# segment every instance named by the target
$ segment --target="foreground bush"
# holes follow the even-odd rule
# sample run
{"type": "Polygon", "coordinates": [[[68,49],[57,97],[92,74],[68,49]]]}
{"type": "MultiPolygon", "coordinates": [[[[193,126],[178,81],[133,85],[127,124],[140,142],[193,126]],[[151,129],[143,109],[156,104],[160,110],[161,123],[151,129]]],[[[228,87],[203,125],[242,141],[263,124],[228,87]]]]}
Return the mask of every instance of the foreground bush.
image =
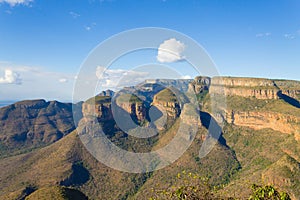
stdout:
{"type": "MultiPolygon", "coordinates": [[[[186,173],[184,170],[182,173],[178,173],[176,181],[176,187],[175,185],[171,187],[164,189],[152,189],[153,197],[148,200],[159,200],[163,199],[178,200],[233,200],[236,198],[226,197],[222,197],[215,195],[217,190],[225,186],[218,186],[220,187],[213,186],[208,183],[208,179],[192,173],[186,173]]],[[[252,188],[252,193],[248,199],[249,200],[291,200],[290,196],[285,192],[279,192],[272,186],[259,186],[253,183],[252,188]]]]}

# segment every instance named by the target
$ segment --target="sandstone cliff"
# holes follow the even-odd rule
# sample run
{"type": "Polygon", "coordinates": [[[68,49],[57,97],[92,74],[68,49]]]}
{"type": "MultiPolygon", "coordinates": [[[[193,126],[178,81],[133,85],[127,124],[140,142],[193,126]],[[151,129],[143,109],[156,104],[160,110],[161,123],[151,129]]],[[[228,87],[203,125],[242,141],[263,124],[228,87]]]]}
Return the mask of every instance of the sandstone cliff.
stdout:
{"type": "Polygon", "coordinates": [[[236,111],[230,110],[232,111],[226,111],[225,118],[227,122],[237,126],[244,126],[257,130],[261,129],[268,128],[287,134],[294,134],[296,140],[300,141],[300,116],[296,116],[285,114],[273,112],[251,111],[236,111]]]}
{"type": "Polygon", "coordinates": [[[82,112],[84,117],[94,116],[101,120],[109,120],[113,119],[113,117],[111,109],[111,97],[107,96],[96,96],[96,97],[89,99],[85,102],[83,103],[82,108],[82,112]]]}
{"type": "Polygon", "coordinates": [[[284,94],[288,96],[298,100],[299,102],[300,100],[300,83],[299,81],[285,80],[274,80],[275,84],[282,90],[282,94],[284,94]]]}
{"type": "Polygon", "coordinates": [[[175,94],[169,89],[165,89],[163,90],[154,96],[152,104],[153,106],[157,106],[159,108],[163,108],[166,113],[168,117],[172,119],[176,119],[180,114],[180,107],[179,102],[175,94]]]}
{"type": "Polygon", "coordinates": [[[211,83],[211,78],[209,77],[201,76],[197,76],[199,77],[195,77],[195,79],[189,83],[189,87],[188,91],[193,92],[195,92],[197,94],[201,93],[205,91],[208,91],[211,83]]]}
{"type": "Polygon", "coordinates": [[[131,115],[132,117],[137,119],[140,122],[146,119],[146,108],[142,100],[137,97],[138,96],[127,94],[122,94],[116,98],[116,104],[121,108],[131,115]]]}
{"type": "MultiPolygon", "coordinates": [[[[102,121],[112,120],[114,119],[112,107],[112,100],[114,101],[111,97],[107,96],[97,96],[95,97],[90,99],[83,103],[82,110],[84,117],[93,116],[102,121]]],[[[130,114],[130,116],[138,121],[142,121],[145,120],[146,116],[146,109],[144,104],[143,103],[137,96],[128,94],[122,94],[118,96],[117,96],[115,100],[115,105],[130,114]]],[[[116,110],[118,109],[117,107],[116,110]]]]}
{"type": "Polygon", "coordinates": [[[275,84],[272,80],[267,79],[251,78],[245,78],[223,77],[214,77],[211,81],[211,85],[209,89],[210,94],[222,94],[227,96],[231,96],[252,97],[259,99],[277,99],[279,98],[277,94],[280,90],[275,84]]]}

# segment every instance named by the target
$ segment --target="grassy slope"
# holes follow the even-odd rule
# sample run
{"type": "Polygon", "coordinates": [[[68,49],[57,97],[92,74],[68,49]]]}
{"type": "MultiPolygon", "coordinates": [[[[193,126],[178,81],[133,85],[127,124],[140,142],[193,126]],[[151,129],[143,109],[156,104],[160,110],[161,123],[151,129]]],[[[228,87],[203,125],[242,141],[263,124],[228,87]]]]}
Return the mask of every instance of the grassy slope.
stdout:
{"type": "MultiPolygon", "coordinates": [[[[70,134],[61,140],[49,146],[33,152],[0,160],[0,168],[3,169],[0,173],[1,184],[0,187],[0,199],[9,199],[7,195],[16,196],[24,191],[26,187],[33,186],[38,189],[59,184],[64,183],[74,175],[74,164],[80,162],[84,168],[89,174],[89,178],[85,182],[72,186],[84,192],[90,199],[124,199],[134,196],[138,190],[143,197],[156,182],[164,186],[165,183],[172,184],[172,177],[176,177],[177,173],[185,169],[201,173],[204,175],[209,174],[213,180],[222,183],[228,180],[223,177],[228,177],[234,168],[238,166],[233,153],[227,148],[221,145],[217,145],[211,155],[202,160],[196,160],[201,143],[200,138],[201,134],[206,134],[206,130],[202,128],[199,132],[198,137],[194,142],[191,148],[175,163],[165,169],[156,172],[149,178],[150,174],[132,174],[116,171],[105,166],[94,159],[84,148],[75,132],[70,134]]],[[[171,139],[175,129],[163,135],[171,139]]],[[[169,140],[163,139],[159,145],[163,145],[169,140]]]]}
{"type": "Polygon", "coordinates": [[[221,101],[225,101],[224,105],[226,105],[226,109],[228,110],[243,111],[249,111],[270,112],[276,112],[289,115],[300,116],[300,110],[281,99],[277,100],[262,100],[254,98],[247,98],[236,96],[228,96],[224,97],[219,95],[215,95],[214,97],[207,95],[204,100],[205,102],[205,109],[207,110],[211,110],[210,106],[211,107],[217,107],[219,106],[221,101]]]}
{"type": "Polygon", "coordinates": [[[118,103],[142,103],[142,100],[137,97],[136,95],[128,94],[123,94],[119,96],[118,96],[116,100],[117,100],[118,103]]]}
{"type": "Polygon", "coordinates": [[[157,101],[166,102],[178,102],[178,100],[175,93],[170,89],[165,89],[159,92],[159,93],[155,95],[157,101]]]}
{"type": "MultiPolygon", "coordinates": [[[[231,196],[235,193],[235,197],[247,197],[250,192],[250,187],[252,183],[263,184],[267,184],[262,181],[262,176],[265,170],[267,169],[283,157],[287,153],[299,160],[300,150],[299,142],[295,141],[293,137],[285,134],[268,129],[256,131],[250,129],[232,126],[228,126],[225,131],[224,137],[225,137],[229,145],[236,153],[237,157],[241,164],[242,168],[234,177],[234,180],[221,192],[231,196]]],[[[293,179],[296,180],[300,180],[299,175],[293,179]]],[[[299,189],[291,189],[292,192],[294,193],[299,189]]],[[[286,189],[286,187],[282,187],[282,189],[286,189]]]]}
{"type": "Polygon", "coordinates": [[[24,199],[27,200],[71,200],[87,200],[87,198],[84,194],[77,190],[59,186],[51,186],[53,187],[48,187],[42,188],[34,192],[24,199]]]}
{"type": "MultiPolygon", "coordinates": [[[[200,128],[195,139],[189,149],[174,163],[161,170],[155,171],[139,191],[137,194],[129,199],[148,199],[153,196],[151,189],[156,188],[164,189],[173,186],[177,186],[182,183],[178,182],[176,178],[178,173],[180,173],[184,170],[190,172],[194,172],[202,176],[210,179],[210,183],[214,185],[221,185],[227,182],[234,173],[236,173],[239,167],[239,163],[237,161],[233,152],[228,148],[218,143],[216,145],[210,153],[206,157],[202,159],[198,159],[199,151],[202,143],[201,136],[207,134],[207,130],[203,128],[200,128]]],[[[155,148],[160,148],[168,143],[173,137],[177,129],[172,129],[171,127],[170,131],[163,136],[155,148]]],[[[176,126],[179,124],[175,124],[175,128],[176,126]]]]}
{"type": "Polygon", "coordinates": [[[111,101],[111,97],[107,96],[97,96],[93,97],[85,101],[85,103],[92,104],[108,103],[112,102],[111,101]]]}
{"type": "Polygon", "coordinates": [[[0,177],[1,181],[0,190],[0,199],[7,199],[7,195],[15,192],[24,190],[27,187],[32,185],[36,188],[41,188],[48,186],[57,185],[63,181],[71,177],[73,172],[71,167],[76,163],[81,162],[84,167],[89,173],[89,179],[84,183],[74,186],[92,199],[112,199],[116,198],[121,199],[134,192],[143,180],[143,175],[138,175],[118,172],[107,167],[96,161],[85,149],[82,145],[75,131],[61,140],[54,144],[34,152],[21,155],[0,160],[0,177]]]}

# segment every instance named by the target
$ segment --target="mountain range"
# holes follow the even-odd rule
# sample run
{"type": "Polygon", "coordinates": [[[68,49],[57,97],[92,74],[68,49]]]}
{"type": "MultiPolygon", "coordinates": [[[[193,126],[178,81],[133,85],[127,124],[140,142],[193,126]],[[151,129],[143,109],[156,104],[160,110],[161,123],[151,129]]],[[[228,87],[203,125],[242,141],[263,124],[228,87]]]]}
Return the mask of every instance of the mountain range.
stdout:
{"type": "Polygon", "coordinates": [[[85,101],[75,104],[41,100],[26,100],[0,108],[0,199],[141,199],[148,199],[154,196],[153,189],[167,189],[184,184],[177,179],[178,173],[185,171],[195,173],[207,179],[217,199],[247,199],[251,193],[251,184],[272,185],[282,191],[286,191],[293,200],[300,200],[300,82],[288,80],[275,80],[258,78],[208,77],[201,76],[191,80],[149,80],[139,85],[125,88],[119,92],[105,91],[85,101]],[[122,172],[108,167],[97,160],[86,148],[77,127],[95,118],[105,132],[107,138],[114,144],[127,151],[137,153],[154,151],[167,145],[176,135],[182,120],[192,124],[191,118],[184,118],[184,107],[191,103],[188,97],[190,93],[195,94],[199,120],[195,137],[186,152],[173,163],[163,169],[141,173],[122,172]],[[156,127],[158,134],[145,139],[134,137],[126,132],[138,127],[156,127]],[[210,137],[217,143],[205,157],[199,157],[199,150],[210,137]],[[123,124],[114,118],[114,112],[132,119],[132,123],[123,124]],[[209,128],[213,123],[222,134],[216,138],[209,128]],[[115,112],[112,107],[118,108],[115,112]]]}

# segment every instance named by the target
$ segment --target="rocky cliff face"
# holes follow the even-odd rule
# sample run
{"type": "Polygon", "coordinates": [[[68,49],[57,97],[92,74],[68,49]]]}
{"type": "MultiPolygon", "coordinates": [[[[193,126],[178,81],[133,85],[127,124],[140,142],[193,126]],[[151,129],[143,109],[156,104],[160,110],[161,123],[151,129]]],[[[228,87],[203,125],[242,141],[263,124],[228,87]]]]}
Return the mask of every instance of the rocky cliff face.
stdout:
{"type": "Polygon", "coordinates": [[[274,82],[278,88],[282,91],[282,94],[286,95],[299,101],[300,101],[300,83],[299,81],[285,80],[274,80],[274,82]]]}
{"type": "Polygon", "coordinates": [[[113,117],[111,107],[111,97],[107,96],[97,96],[94,98],[92,98],[83,103],[82,108],[82,112],[84,117],[94,116],[101,120],[109,120],[113,119],[113,117]]]}
{"type": "MultiPolygon", "coordinates": [[[[229,123],[238,126],[248,127],[256,130],[269,128],[287,134],[293,134],[296,140],[300,141],[300,116],[298,110],[300,108],[300,104],[297,99],[299,96],[300,82],[296,81],[272,80],[268,79],[252,78],[215,77],[211,79],[211,83],[209,87],[209,93],[212,97],[215,93],[226,97],[227,107],[223,105],[219,113],[214,116],[220,122],[224,120],[229,123]]],[[[215,107],[219,105],[218,103],[215,107]]]]}
{"type": "MultiPolygon", "coordinates": [[[[107,96],[97,96],[94,98],[90,99],[84,103],[83,102],[82,110],[84,117],[93,116],[102,121],[113,120],[112,99],[111,97],[107,96]]],[[[131,117],[137,119],[138,121],[142,121],[145,120],[146,116],[146,109],[142,101],[137,98],[137,97],[133,95],[121,94],[123,95],[117,96],[115,101],[117,106],[124,110],[125,111],[130,114],[131,117]]]]}
{"type": "Polygon", "coordinates": [[[272,112],[268,112],[250,111],[246,112],[240,111],[227,111],[225,116],[225,120],[229,123],[239,126],[244,126],[257,130],[261,129],[268,128],[288,134],[294,134],[296,140],[300,141],[300,117],[284,114],[272,112]]]}
{"type": "Polygon", "coordinates": [[[208,91],[211,83],[211,79],[210,77],[198,76],[199,77],[195,77],[195,79],[189,83],[189,86],[188,91],[193,92],[195,92],[197,94],[201,93],[205,91],[208,91]]]}
{"type": "Polygon", "coordinates": [[[194,80],[190,79],[175,79],[177,80],[171,79],[155,79],[149,80],[151,79],[147,80],[142,84],[146,85],[144,84],[156,84],[162,86],[164,87],[162,88],[174,87],[178,89],[178,90],[182,92],[186,92],[188,90],[189,84],[189,83],[194,80]]]}
{"type": "Polygon", "coordinates": [[[248,87],[241,88],[243,87],[239,88],[229,87],[221,85],[212,85],[209,91],[211,95],[212,94],[224,94],[227,96],[239,96],[249,98],[247,97],[252,97],[258,99],[277,99],[279,98],[277,94],[280,91],[276,88],[246,88],[248,87]]]}
{"type": "Polygon", "coordinates": [[[244,78],[222,77],[214,77],[211,81],[211,85],[209,89],[210,94],[223,94],[229,96],[230,96],[253,97],[259,99],[277,99],[279,98],[277,94],[280,90],[272,80],[265,79],[251,78],[244,78]]]}
{"type": "Polygon", "coordinates": [[[106,96],[113,97],[115,93],[114,91],[108,89],[108,90],[103,91],[98,94],[98,96],[106,96]]]}
{"type": "Polygon", "coordinates": [[[210,84],[209,89],[210,94],[221,94],[230,96],[252,97],[258,99],[277,99],[281,98],[280,93],[299,101],[300,99],[300,81],[279,80],[275,80],[258,78],[247,78],[225,77],[213,77],[210,84]]]}
{"type": "Polygon", "coordinates": [[[30,146],[45,144],[53,142],[59,139],[70,132],[75,129],[74,120],[73,122],[72,104],[66,103],[62,103],[55,101],[46,102],[45,100],[26,100],[28,101],[23,101],[4,107],[0,109],[0,142],[6,146],[13,148],[15,148],[21,145],[30,146]]]}
{"type": "Polygon", "coordinates": [[[153,106],[157,106],[160,110],[160,108],[163,109],[162,113],[166,112],[168,118],[175,120],[180,114],[180,106],[176,96],[175,95],[171,90],[167,89],[164,90],[163,90],[154,96],[152,104],[153,106]]]}
{"type": "Polygon", "coordinates": [[[146,113],[147,111],[145,106],[142,100],[137,97],[138,96],[126,94],[123,94],[116,98],[116,104],[121,108],[131,115],[131,117],[135,118],[140,122],[145,120],[146,118],[146,113]]]}

